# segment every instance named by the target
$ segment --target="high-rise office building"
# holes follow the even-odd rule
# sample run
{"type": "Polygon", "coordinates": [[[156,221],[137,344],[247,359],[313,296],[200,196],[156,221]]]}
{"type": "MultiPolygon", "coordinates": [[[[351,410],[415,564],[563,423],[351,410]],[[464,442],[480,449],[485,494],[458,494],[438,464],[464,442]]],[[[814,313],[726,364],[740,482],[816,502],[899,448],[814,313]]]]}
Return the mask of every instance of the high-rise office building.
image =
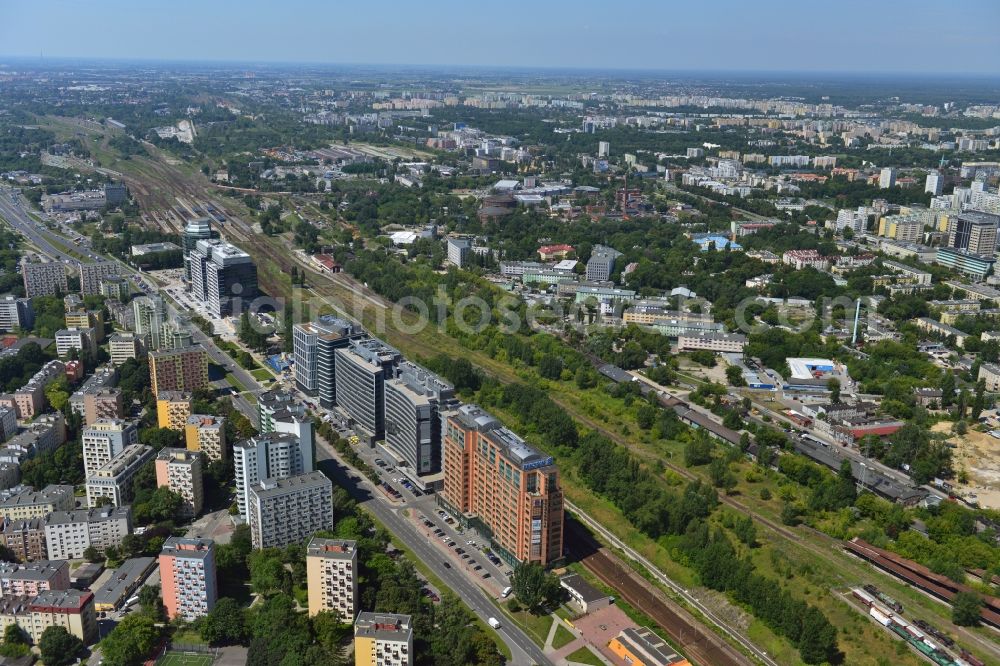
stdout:
{"type": "Polygon", "coordinates": [[[442,413],[458,408],[458,404],[453,387],[435,375],[409,362],[402,362],[399,367],[399,376],[385,382],[384,398],[385,402],[385,444],[407,461],[404,471],[420,476],[435,474],[441,471],[442,451],[442,413]]]}
{"type": "Polygon", "coordinates": [[[601,245],[595,245],[592,250],[592,253],[586,265],[586,280],[591,281],[607,281],[613,272],[615,263],[618,257],[622,256],[622,253],[612,248],[601,245]]]}
{"type": "Polygon", "coordinates": [[[199,414],[193,414],[188,417],[185,427],[185,440],[186,448],[190,451],[199,451],[204,454],[208,462],[219,461],[225,461],[228,456],[227,443],[225,431],[225,417],[199,414]]]}
{"type": "Polygon", "coordinates": [[[151,350],[157,350],[161,348],[161,335],[163,326],[166,319],[166,308],[164,300],[158,296],[151,297],[145,296],[139,296],[131,302],[134,318],[134,325],[136,334],[144,337],[146,347],[151,350]]]}
{"type": "Polygon", "coordinates": [[[996,251],[998,227],[1000,223],[1000,216],[987,213],[972,211],[966,211],[955,217],[950,226],[948,243],[949,247],[966,250],[970,253],[985,256],[992,256],[996,251]]]}
{"type": "Polygon", "coordinates": [[[360,326],[344,319],[329,315],[324,315],[311,322],[296,324],[293,328],[294,364],[294,374],[297,388],[308,395],[318,397],[320,404],[328,408],[336,405],[336,378],[335,349],[347,347],[351,339],[358,338],[364,335],[360,326]]]}
{"type": "Polygon", "coordinates": [[[879,179],[879,185],[880,189],[888,189],[896,185],[896,169],[892,167],[885,167],[881,169],[879,179]]]}
{"type": "Polygon", "coordinates": [[[20,298],[10,295],[0,297],[0,331],[11,331],[17,328],[29,328],[33,325],[34,319],[34,312],[29,299],[25,298],[20,298]]]}
{"type": "Polygon", "coordinates": [[[91,476],[117,456],[127,447],[138,443],[138,428],[136,422],[117,419],[98,419],[82,430],[82,443],[85,477],[91,476]]]}
{"type": "Polygon", "coordinates": [[[190,622],[207,615],[214,607],[217,599],[217,585],[214,540],[208,539],[198,539],[171,537],[164,542],[159,559],[159,567],[163,602],[170,620],[179,617],[190,622]]]}
{"type": "Polygon", "coordinates": [[[156,395],[157,427],[181,431],[185,429],[189,418],[192,412],[193,397],[192,393],[184,391],[161,391],[156,395]]]}
{"type": "Polygon", "coordinates": [[[304,442],[294,434],[278,433],[264,433],[234,445],[233,450],[237,505],[241,516],[246,520],[251,485],[263,479],[281,479],[312,472],[314,464],[311,442],[304,442]]]}
{"type": "Polygon", "coordinates": [[[119,269],[116,263],[109,261],[99,261],[92,263],[87,263],[79,262],[81,294],[85,295],[96,295],[101,293],[101,280],[106,277],[111,276],[117,276],[119,273],[119,269]]]}
{"type": "Polygon", "coordinates": [[[306,563],[309,615],[313,616],[322,611],[336,611],[341,621],[345,622],[353,620],[356,614],[358,599],[358,556],[357,545],[354,541],[313,537],[308,543],[306,551],[306,563]]]}
{"type": "Polygon", "coordinates": [[[186,225],[182,237],[182,246],[186,279],[191,280],[190,255],[200,240],[209,240],[212,236],[211,223],[209,218],[203,217],[189,220],[186,225]]]}
{"type": "Polygon", "coordinates": [[[492,531],[491,547],[508,563],[531,562],[547,565],[562,558],[563,532],[563,500],[558,471],[553,459],[537,451],[476,405],[464,405],[447,416],[444,444],[444,490],[440,497],[455,515],[476,514],[492,531]]]}
{"type": "Polygon", "coordinates": [[[215,238],[214,240],[199,240],[189,256],[192,290],[196,298],[203,300],[211,314],[217,317],[239,314],[258,294],[257,269],[250,255],[233,245],[215,238]]]}
{"type": "Polygon", "coordinates": [[[302,542],[317,531],[331,529],[333,525],[332,481],[320,472],[316,471],[310,473],[281,479],[264,479],[249,486],[248,519],[253,547],[259,549],[273,547],[282,548],[290,544],[302,542]]]}
{"type": "Polygon", "coordinates": [[[159,395],[161,391],[194,391],[208,386],[208,354],[200,344],[178,349],[157,351],[149,354],[153,395],[159,395]]]}
{"type": "Polygon", "coordinates": [[[347,348],[336,349],[336,403],[343,408],[354,422],[355,431],[361,436],[374,440],[383,439],[385,430],[384,397],[384,382],[395,377],[396,367],[402,359],[401,353],[376,339],[352,340],[347,348]]]}
{"type": "Polygon", "coordinates": [[[355,622],[355,635],[354,642],[355,666],[413,666],[413,643],[411,616],[405,615],[382,613],[361,612],[355,622]]]}
{"type": "Polygon", "coordinates": [[[944,182],[944,176],[938,171],[935,170],[928,173],[925,180],[925,193],[930,193],[934,196],[938,196],[942,194],[944,182]]]}
{"type": "Polygon", "coordinates": [[[201,453],[185,449],[166,447],[159,451],[155,460],[155,468],[157,487],[166,487],[181,496],[184,501],[179,516],[190,519],[200,514],[203,504],[203,469],[201,453]]]}
{"type": "Polygon", "coordinates": [[[22,275],[25,291],[25,297],[30,299],[39,296],[54,295],[58,292],[65,294],[68,290],[68,281],[65,266],[60,262],[41,262],[23,261],[22,266],[22,275]]]}

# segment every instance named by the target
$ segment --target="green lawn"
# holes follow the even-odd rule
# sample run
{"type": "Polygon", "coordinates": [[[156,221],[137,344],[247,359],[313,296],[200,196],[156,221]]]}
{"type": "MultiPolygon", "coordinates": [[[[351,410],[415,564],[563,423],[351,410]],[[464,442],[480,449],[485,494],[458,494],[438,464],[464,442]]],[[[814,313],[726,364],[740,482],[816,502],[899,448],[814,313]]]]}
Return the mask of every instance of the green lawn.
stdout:
{"type": "Polygon", "coordinates": [[[273,379],[273,374],[266,369],[262,368],[258,368],[249,372],[253,377],[259,381],[267,381],[273,379]]]}
{"type": "Polygon", "coordinates": [[[233,374],[227,373],[225,377],[226,381],[234,388],[241,393],[246,391],[247,389],[237,380],[233,374]]]}
{"type": "Polygon", "coordinates": [[[603,666],[604,662],[599,659],[591,650],[587,645],[566,656],[566,661],[596,666],[603,666]]]}
{"type": "Polygon", "coordinates": [[[510,612],[506,605],[502,604],[501,606],[508,617],[513,621],[530,636],[537,645],[544,646],[546,640],[552,623],[552,618],[549,614],[538,616],[524,610],[519,611],[515,613],[510,612]]]}
{"type": "Polygon", "coordinates": [[[214,657],[210,655],[194,654],[189,654],[178,652],[167,652],[157,663],[158,666],[210,666],[214,661],[214,657]]]}
{"type": "Polygon", "coordinates": [[[555,634],[553,638],[552,645],[553,649],[558,649],[572,642],[576,638],[562,623],[558,623],[555,634]]]}

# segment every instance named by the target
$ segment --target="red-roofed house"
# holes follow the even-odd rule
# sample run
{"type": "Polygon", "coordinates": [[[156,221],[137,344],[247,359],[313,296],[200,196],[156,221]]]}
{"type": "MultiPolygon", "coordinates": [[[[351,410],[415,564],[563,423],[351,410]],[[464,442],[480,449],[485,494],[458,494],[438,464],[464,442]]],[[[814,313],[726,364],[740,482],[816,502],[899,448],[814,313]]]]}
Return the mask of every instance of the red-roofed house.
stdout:
{"type": "Polygon", "coordinates": [[[342,268],[340,264],[336,262],[332,256],[328,254],[317,254],[312,256],[312,261],[317,264],[321,272],[338,273],[342,271],[342,268]]]}
{"type": "Polygon", "coordinates": [[[575,250],[572,246],[565,244],[556,244],[554,245],[548,245],[540,247],[538,251],[541,260],[544,261],[559,260],[564,259],[571,253],[575,252],[575,250]]]}

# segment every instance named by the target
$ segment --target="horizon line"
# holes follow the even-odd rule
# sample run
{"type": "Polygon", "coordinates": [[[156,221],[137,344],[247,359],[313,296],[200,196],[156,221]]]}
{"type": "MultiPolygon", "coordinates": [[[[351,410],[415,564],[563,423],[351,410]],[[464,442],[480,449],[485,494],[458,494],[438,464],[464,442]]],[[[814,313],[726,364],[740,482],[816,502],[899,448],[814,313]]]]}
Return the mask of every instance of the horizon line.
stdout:
{"type": "Polygon", "coordinates": [[[273,67],[307,66],[318,67],[401,68],[439,70],[477,70],[485,72],[547,72],[672,74],[755,75],[803,75],[850,76],[864,78],[888,77],[973,79],[1000,79],[1000,72],[939,70],[869,70],[740,68],[732,69],[713,68],[697,69],[690,68],[674,69],[658,67],[607,67],[576,65],[502,65],[443,63],[342,62],[315,60],[267,60],[204,58],[169,58],[118,56],[77,56],[63,55],[47,56],[42,53],[36,55],[14,54],[0,54],[0,66],[4,60],[19,61],[33,61],[35,65],[48,61],[52,63],[90,63],[192,65],[213,65],[273,67]]]}

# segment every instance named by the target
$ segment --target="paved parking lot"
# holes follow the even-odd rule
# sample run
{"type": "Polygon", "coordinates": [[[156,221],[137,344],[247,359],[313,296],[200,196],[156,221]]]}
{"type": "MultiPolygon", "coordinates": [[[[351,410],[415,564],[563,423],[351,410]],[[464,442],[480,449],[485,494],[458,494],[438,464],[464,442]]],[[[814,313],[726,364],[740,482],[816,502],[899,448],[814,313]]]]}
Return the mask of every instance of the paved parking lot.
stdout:
{"type": "Polygon", "coordinates": [[[614,664],[624,664],[607,647],[608,643],[627,627],[637,627],[636,623],[630,618],[617,605],[610,605],[573,621],[573,625],[579,630],[581,637],[603,656],[614,664]]]}

